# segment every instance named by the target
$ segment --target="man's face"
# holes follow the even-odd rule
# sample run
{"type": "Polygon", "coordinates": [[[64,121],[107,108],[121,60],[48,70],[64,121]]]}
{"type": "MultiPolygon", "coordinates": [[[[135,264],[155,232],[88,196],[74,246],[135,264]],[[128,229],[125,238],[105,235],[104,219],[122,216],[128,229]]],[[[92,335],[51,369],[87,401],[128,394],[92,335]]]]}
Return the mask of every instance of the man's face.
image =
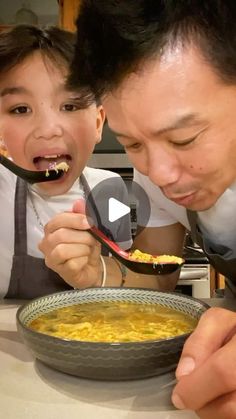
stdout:
{"type": "Polygon", "coordinates": [[[36,52],[5,74],[0,78],[0,135],[5,143],[9,154],[18,165],[30,170],[45,170],[62,161],[68,162],[69,170],[57,181],[41,183],[37,186],[48,195],[57,195],[66,193],[80,175],[90,156],[96,143],[100,140],[103,120],[103,110],[93,105],[81,111],[78,105],[78,93],[65,90],[65,80],[68,70],[60,68],[47,59],[46,63],[39,52],[36,52]]]}
{"type": "Polygon", "coordinates": [[[236,86],[227,85],[222,82],[211,67],[205,62],[198,50],[192,47],[184,50],[180,45],[166,51],[162,58],[147,62],[137,74],[132,74],[124,80],[116,90],[111,92],[104,98],[103,103],[110,127],[116,134],[119,141],[125,148],[130,160],[136,169],[150,178],[153,183],[160,187],[165,196],[178,204],[190,209],[199,211],[207,209],[212,206],[229,185],[236,181],[236,86]]]}

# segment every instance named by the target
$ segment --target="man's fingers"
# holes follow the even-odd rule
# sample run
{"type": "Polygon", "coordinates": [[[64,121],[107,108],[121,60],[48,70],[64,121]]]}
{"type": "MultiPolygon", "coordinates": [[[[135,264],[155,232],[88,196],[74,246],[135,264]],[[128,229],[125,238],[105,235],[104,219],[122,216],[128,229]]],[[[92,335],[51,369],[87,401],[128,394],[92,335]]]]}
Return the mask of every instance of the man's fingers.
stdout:
{"type": "Polygon", "coordinates": [[[200,365],[206,360],[229,339],[236,331],[236,314],[228,310],[216,308],[211,308],[204,313],[200,320],[196,329],[187,340],[184,346],[182,353],[176,372],[177,379],[184,375],[188,374],[200,365]]]}
{"type": "Polygon", "coordinates": [[[200,409],[217,398],[236,389],[236,356],[235,347],[236,339],[234,336],[236,325],[236,314],[227,310],[215,308],[208,310],[201,318],[196,329],[185,343],[179,364],[176,371],[176,376],[179,381],[174,390],[172,399],[175,406],[181,408],[188,408],[194,410],[200,409]]]}
{"type": "Polygon", "coordinates": [[[236,417],[236,391],[233,392],[228,394],[218,398],[218,399],[204,406],[204,408],[197,411],[198,416],[202,419],[235,419],[236,417]]]}
{"type": "MultiPolygon", "coordinates": [[[[232,392],[236,389],[236,353],[235,349],[236,345],[236,336],[234,336],[222,346],[206,357],[204,361],[202,355],[204,351],[200,350],[201,361],[190,374],[181,376],[173,392],[172,400],[176,407],[191,409],[197,411],[222,396],[232,392]],[[181,407],[180,399],[183,402],[181,407]]],[[[224,338],[218,341],[224,344],[224,338]]],[[[229,333],[228,327],[226,327],[227,333],[229,333]]]]}

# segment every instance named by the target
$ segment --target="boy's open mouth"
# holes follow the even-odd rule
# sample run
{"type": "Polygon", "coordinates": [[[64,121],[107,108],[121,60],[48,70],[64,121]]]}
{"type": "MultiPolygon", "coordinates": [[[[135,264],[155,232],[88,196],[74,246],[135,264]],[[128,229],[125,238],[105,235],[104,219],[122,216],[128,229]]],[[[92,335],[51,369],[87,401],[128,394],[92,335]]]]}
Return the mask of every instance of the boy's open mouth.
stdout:
{"type": "Polygon", "coordinates": [[[52,154],[54,155],[50,155],[38,156],[33,159],[33,162],[37,170],[45,171],[48,170],[55,169],[58,165],[62,163],[66,163],[69,167],[72,159],[70,155],[66,154],[52,154]]]}

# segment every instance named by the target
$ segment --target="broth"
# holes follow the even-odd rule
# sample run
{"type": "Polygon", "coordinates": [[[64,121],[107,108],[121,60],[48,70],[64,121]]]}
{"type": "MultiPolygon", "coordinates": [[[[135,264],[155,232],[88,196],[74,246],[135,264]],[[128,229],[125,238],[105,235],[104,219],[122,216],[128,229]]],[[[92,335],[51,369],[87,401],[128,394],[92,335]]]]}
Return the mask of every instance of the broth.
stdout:
{"type": "Polygon", "coordinates": [[[164,339],[191,332],[197,324],[197,320],[179,311],[156,304],[144,304],[132,302],[116,301],[105,301],[101,302],[95,302],[72,305],[54,310],[42,315],[30,323],[29,327],[39,332],[50,335],[66,339],[94,342],[126,342],[150,340],[164,339]]]}

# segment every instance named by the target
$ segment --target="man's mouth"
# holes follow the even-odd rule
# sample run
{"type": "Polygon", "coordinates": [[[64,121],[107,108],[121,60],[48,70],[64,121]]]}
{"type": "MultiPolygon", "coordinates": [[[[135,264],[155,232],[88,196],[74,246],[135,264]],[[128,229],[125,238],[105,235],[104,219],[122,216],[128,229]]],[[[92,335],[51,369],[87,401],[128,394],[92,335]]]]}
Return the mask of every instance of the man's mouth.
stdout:
{"type": "Polygon", "coordinates": [[[44,171],[53,169],[61,163],[65,163],[69,166],[70,166],[72,159],[70,155],[66,154],[53,154],[49,155],[50,154],[47,155],[34,157],[33,162],[37,170],[39,170],[44,171]]]}
{"type": "Polygon", "coordinates": [[[193,193],[188,194],[176,197],[169,198],[172,200],[172,201],[180,205],[188,207],[188,205],[191,205],[195,197],[196,193],[197,192],[193,192],[193,193]]]}
{"type": "Polygon", "coordinates": [[[166,197],[167,198],[172,201],[179,205],[186,206],[191,205],[196,196],[197,191],[196,187],[194,190],[180,194],[180,192],[176,193],[172,193],[165,191],[164,187],[162,190],[163,193],[166,197]]]}

